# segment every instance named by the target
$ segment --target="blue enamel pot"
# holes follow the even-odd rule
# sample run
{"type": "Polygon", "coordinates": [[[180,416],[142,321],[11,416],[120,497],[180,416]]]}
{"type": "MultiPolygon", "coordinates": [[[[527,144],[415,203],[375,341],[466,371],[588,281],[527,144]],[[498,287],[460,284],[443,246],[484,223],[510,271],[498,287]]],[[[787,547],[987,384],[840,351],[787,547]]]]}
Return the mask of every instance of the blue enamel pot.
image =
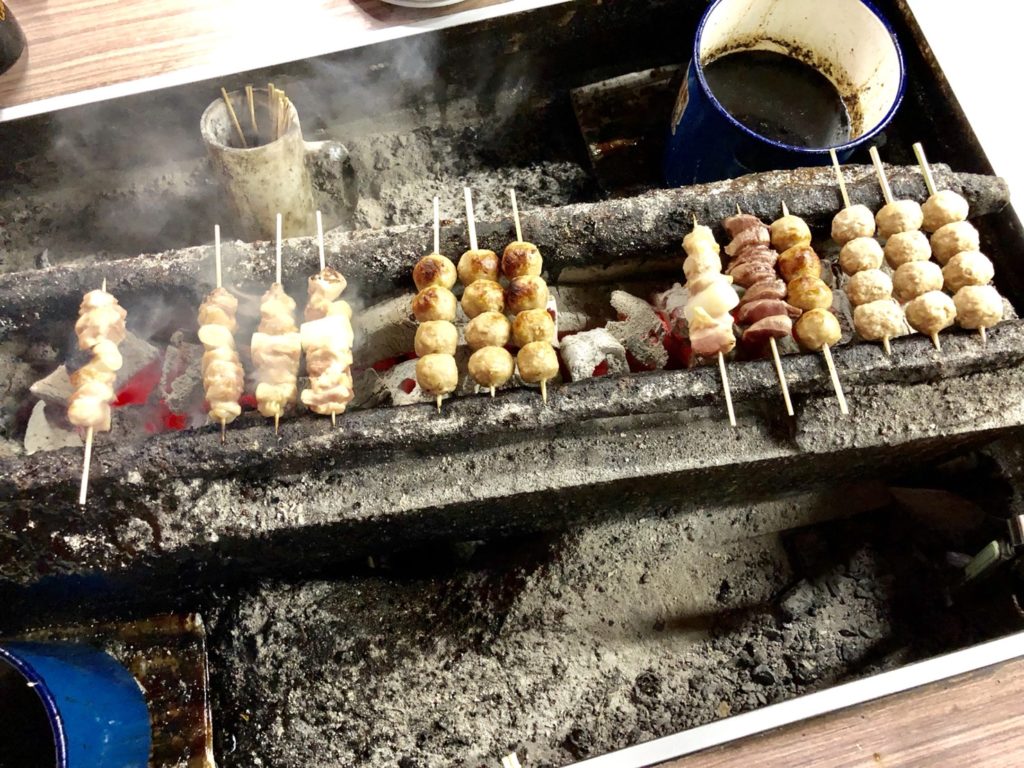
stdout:
{"type": "Polygon", "coordinates": [[[147,768],[151,747],[151,730],[149,714],[141,689],[131,674],[110,655],[89,646],[75,644],[0,642],[0,716],[4,725],[0,729],[0,768],[147,768]]]}
{"type": "Polygon", "coordinates": [[[829,164],[829,147],[798,147],[760,135],[732,116],[710,90],[703,68],[721,55],[747,50],[779,52],[812,63],[834,83],[850,109],[852,139],[834,148],[842,161],[888,126],[903,99],[906,75],[902,53],[890,24],[868,0],[713,0],[699,23],[688,70],[673,112],[663,165],[666,184],[675,186],[719,180],[758,171],[829,164]]]}

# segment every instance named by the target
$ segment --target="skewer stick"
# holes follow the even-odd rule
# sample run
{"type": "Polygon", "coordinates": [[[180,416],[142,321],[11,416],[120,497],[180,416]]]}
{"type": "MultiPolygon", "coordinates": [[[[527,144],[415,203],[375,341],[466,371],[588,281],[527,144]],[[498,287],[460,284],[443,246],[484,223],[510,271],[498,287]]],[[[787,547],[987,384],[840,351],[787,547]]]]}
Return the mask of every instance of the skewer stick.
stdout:
{"type": "Polygon", "coordinates": [[[467,219],[467,223],[471,250],[477,250],[478,245],[474,214],[473,210],[472,193],[470,187],[465,187],[464,191],[467,219]]]}
{"type": "Polygon", "coordinates": [[[932,333],[930,337],[936,349],[937,350],[941,351],[941,345],[938,333],[932,333]]]}
{"type": "Polygon", "coordinates": [[[84,506],[86,502],[90,467],[94,434],[94,428],[90,426],[87,430],[86,435],[82,475],[79,498],[79,505],[84,506]]]}
{"type": "Polygon", "coordinates": [[[788,416],[794,416],[794,411],[791,400],[788,385],[782,365],[781,359],[775,337],[770,337],[770,345],[775,365],[788,416]]]}
{"type": "Polygon", "coordinates": [[[331,414],[332,427],[336,427],[336,413],[332,411],[331,414]]]}
{"type": "Polygon", "coordinates": [[[320,270],[322,272],[326,269],[325,258],[324,232],[323,227],[322,214],[320,210],[316,210],[316,220],[318,243],[320,270]]]}
{"type": "Polygon", "coordinates": [[[884,352],[887,356],[891,356],[892,352],[890,342],[890,338],[887,336],[882,339],[884,352]]]}
{"type": "Polygon", "coordinates": [[[833,359],[829,345],[825,344],[822,349],[836,396],[839,403],[841,413],[844,415],[849,415],[849,409],[842,386],[833,359]]]}
{"type": "Polygon", "coordinates": [[[274,422],[274,432],[276,437],[279,433],[279,427],[280,415],[275,413],[274,422]]]}
{"type": "Polygon", "coordinates": [[[730,425],[734,427],[737,426],[728,377],[726,369],[725,359],[723,353],[719,352],[718,357],[720,373],[726,402],[730,425]]]}
{"type": "Polygon", "coordinates": [[[433,226],[433,253],[440,253],[439,247],[440,240],[439,225],[439,197],[435,195],[433,202],[434,209],[433,226]]]}
{"type": "Polygon", "coordinates": [[[490,386],[490,394],[493,399],[496,395],[496,387],[492,386],[491,388],[490,386]]]}
{"type": "Polygon", "coordinates": [[[442,395],[438,394],[436,397],[436,403],[437,411],[440,415],[441,409],[443,397],[442,395]]]}
{"type": "Polygon", "coordinates": [[[220,441],[222,445],[226,443],[226,420],[222,417],[220,420],[221,433],[221,437],[220,441]]]}
{"type": "Polygon", "coordinates": [[[222,269],[221,246],[221,236],[219,224],[215,224],[215,268],[216,288],[222,288],[222,269]]]}
{"type": "Polygon", "coordinates": [[[987,345],[987,334],[986,329],[983,325],[979,330],[980,335],[983,345],[987,345]]]}
{"type": "Polygon", "coordinates": [[[248,148],[248,144],[246,140],[231,100],[225,88],[221,87],[221,93],[224,101],[233,124],[239,136],[243,148],[248,148]]]}
{"type": "Polygon", "coordinates": [[[516,240],[520,242],[522,241],[522,232],[515,188],[510,190],[511,201],[513,212],[514,222],[516,234],[516,240]]]}
{"type": "Polygon", "coordinates": [[[876,146],[872,146],[869,151],[883,195],[884,200],[886,205],[893,203],[893,193],[885,172],[876,146]]]}
{"type": "Polygon", "coordinates": [[[783,217],[788,217],[789,215],[789,210],[787,204],[783,200],[781,204],[783,215],[783,217]]]}
{"type": "Polygon", "coordinates": [[[829,150],[832,160],[845,209],[850,207],[850,200],[846,186],[845,178],[838,160],[837,154],[833,148],[829,150]]]}
{"type": "Polygon", "coordinates": [[[107,284],[107,279],[103,278],[101,285],[101,291],[106,292],[107,284]]]}
{"type": "Polygon", "coordinates": [[[250,118],[256,142],[258,143],[258,128],[255,110],[255,103],[253,87],[250,83],[245,88],[250,118]]]}
{"type": "Polygon", "coordinates": [[[547,394],[547,389],[546,385],[547,379],[540,381],[540,388],[542,396],[542,402],[546,405],[548,401],[547,394]]]}
{"type": "Polygon", "coordinates": [[[934,178],[922,144],[919,142],[913,145],[913,150],[921,168],[922,172],[929,196],[935,195],[937,190],[934,178]]]}
{"type": "Polygon", "coordinates": [[[282,214],[277,212],[276,221],[276,283],[282,284],[282,214]]]}

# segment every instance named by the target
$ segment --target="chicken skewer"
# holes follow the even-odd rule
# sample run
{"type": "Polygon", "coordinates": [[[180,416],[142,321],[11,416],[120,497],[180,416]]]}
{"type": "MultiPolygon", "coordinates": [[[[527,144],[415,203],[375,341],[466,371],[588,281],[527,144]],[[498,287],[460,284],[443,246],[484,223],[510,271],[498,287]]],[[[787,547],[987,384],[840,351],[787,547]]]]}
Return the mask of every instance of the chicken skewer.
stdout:
{"type": "Polygon", "coordinates": [[[732,257],[726,274],[746,290],[738,306],[736,321],[741,326],[748,326],[743,333],[744,343],[762,348],[767,336],[787,413],[793,417],[794,411],[776,339],[790,335],[792,331],[792,317],[799,316],[800,311],[786,302],[786,285],[777,279],[776,270],[779,255],[771,246],[771,234],[769,228],[755,216],[744,214],[737,204],[737,215],[724,220],[723,225],[732,239],[725,249],[727,254],[732,257]]]}
{"type": "Polygon", "coordinates": [[[467,187],[464,191],[470,248],[459,258],[458,275],[464,286],[461,305],[472,326],[466,329],[467,343],[473,351],[468,363],[469,372],[478,385],[487,388],[493,398],[497,388],[508,382],[516,369],[512,355],[504,348],[510,329],[505,313],[505,290],[498,281],[499,261],[497,254],[492,251],[478,248],[475,220],[471,190],[467,187]]]}
{"type": "Polygon", "coordinates": [[[416,367],[416,380],[423,391],[435,396],[438,413],[440,413],[443,397],[458,387],[458,368],[454,357],[458,344],[458,333],[453,322],[456,316],[457,302],[451,290],[457,279],[457,269],[449,259],[439,253],[439,199],[434,197],[433,238],[434,251],[420,259],[413,271],[413,278],[418,292],[412,303],[412,311],[419,324],[415,339],[415,351],[419,358],[416,367]]]}
{"type": "Polygon", "coordinates": [[[333,427],[338,413],[343,413],[354,395],[351,367],[353,361],[352,350],[354,336],[351,321],[352,312],[348,303],[339,298],[347,286],[347,281],[340,272],[326,266],[322,217],[321,212],[316,211],[320,272],[308,279],[308,301],[304,314],[304,321],[299,330],[301,343],[306,359],[306,366],[310,379],[310,387],[301,391],[301,402],[317,414],[330,414],[333,427]]]}
{"type": "Polygon", "coordinates": [[[223,287],[220,228],[215,224],[215,289],[209,293],[200,306],[198,316],[198,336],[205,349],[202,361],[202,373],[205,395],[210,408],[210,417],[220,423],[222,444],[226,438],[226,425],[241,414],[239,400],[244,390],[244,372],[235,344],[234,333],[237,329],[237,299],[223,287]]]}
{"type": "Polygon", "coordinates": [[[75,328],[79,349],[91,351],[91,360],[71,375],[71,383],[76,388],[68,400],[68,419],[74,426],[86,428],[83,468],[78,504],[84,505],[86,501],[94,435],[96,431],[109,431],[111,423],[110,405],[115,399],[114,386],[117,371],[122,367],[123,362],[118,346],[126,336],[125,322],[126,312],[114,297],[106,291],[105,278],[100,289],[88,292],[83,298],[75,328]]]}
{"type": "Polygon", "coordinates": [[[978,330],[983,344],[987,343],[986,329],[999,323],[1003,316],[1002,298],[989,283],[994,275],[993,263],[979,250],[980,242],[977,231],[967,220],[969,205],[962,196],[950,190],[937,191],[933,175],[922,145],[915,142],[913,149],[921,167],[930,196],[923,208],[925,217],[924,228],[933,233],[931,241],[936,260],[943,265],[937,281],[939,289],[943,287],[952,293],[958,323],[961,327],[978,330]],[[949,250],[954,248],[957,252],[949,254],[949,250]],[[940,244],[945,249],[940,253],[940,244]]]}
{"type": "Polygon", "coordinates": [[[864,204],[851,205],[843,174],[834,150],[829,150],[845,207],[835,215],[832,224],[832,239],[842,246],[839,259],[842,270],[850,278],[844,289],[854,309],[854,324],[858,334],[867,341],[881,341],[886,355],[891,355],[890,339],[904,332],[903,312],[892,299],[892,280],[881,269],[885,259],[883,249],[874,238],[876,228],[875,215],[864,204]]]}
{"type": "Polygon", "coordinates": [[[277,216],[276,279],[262,298],[260,307],[261,321],[251,343],[252,358],[257,374],[256,398],[259,412],[266,417],[274,417],[275,434],[278,434],[280,418],[288,407],[295,403],[298,397],[297,382],[301,349],[301,339],[294,317],[296,302],[286,293],[282,283],[282,218],[280,212],[277,216]]]}
{"type": "MultiPolygon", "coordinates": [[[[928,262],[932,254],[928,239],[920,230],[925,216],[920,205],[914,200],[895,200],[876,147],[871,147],[870,153],[886,204],[875,214],[879,234],[887,238],[884,249],[886,260],[896,271],[913,262],[928,262]]],[[[911,327],[930,338],[937,350],[942,350],[938,333],[952,325],[957,314],[953,300],[939,289],[931,287],[910,299],[904,307],[904,314],[911,327]]],[[[911,293],[928,286],[929,274],[926,267],[908,267],[901,276],[901,284],[909,285],[911,293]],[[909,270],[914,270],[909,278],[902,277],[909,270]]]]}
{"type": "Polygon", "coordinates": [[[547,284],[541,277],[543,262],[539,250],[534,244],[523,241],[516,191],[512,188],[510,195],[517,240],[505,248],[502,258],[502,272],[510,282],[507,292],[508,310],[515,315],[512,327],[513,342],[519,349],[517,361],[520,377],[527,383],[540,383],[543,402],[547,404],[547,382],[558,374],[559,367],[557,355],[553,346],[556,331],[554,322],[547,310],[549,295],[547,284]]]}
{"type": "Polygon", "coordinates": [[[737,424],[726,366],[725,356],[735,348],[736,341],[733,331],[733,319],[730,313],[739,303],[739,298],[732,286],[732,278],[723,274],[718,245],[710,228],[699,224],[694,215],[692,231],[683,238],[683,247],[687,255],[683,265],[688,297],[684,312],[693,353],[702,357],[717,357],[719,369],[730,424],[734,428],[737,424]]]}

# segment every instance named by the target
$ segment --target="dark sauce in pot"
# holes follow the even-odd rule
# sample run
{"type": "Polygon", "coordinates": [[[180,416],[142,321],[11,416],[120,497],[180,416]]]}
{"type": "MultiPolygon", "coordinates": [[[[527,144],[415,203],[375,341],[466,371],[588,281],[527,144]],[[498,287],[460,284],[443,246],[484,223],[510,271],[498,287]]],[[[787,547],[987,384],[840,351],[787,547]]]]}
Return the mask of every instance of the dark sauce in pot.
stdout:
{"type": "Polygon", "coordinates": [[[4,661],[0,661],[0,768],[56,768],[56,753],[53,733],[41,699],[34,688],[29,686],[24,678],[4,661]]]}
{"type": "Polygon", "coordinates": [[[839,145],[851,139],[850,118],[839,91],[830,79],[813,67],[794,58],[776,52],[755,50],[730,53],[712,61],[704,67],[705,78],[713,94],[728,112],[745,126],[764,137],[799,147],[822,148],[839,145]]]}

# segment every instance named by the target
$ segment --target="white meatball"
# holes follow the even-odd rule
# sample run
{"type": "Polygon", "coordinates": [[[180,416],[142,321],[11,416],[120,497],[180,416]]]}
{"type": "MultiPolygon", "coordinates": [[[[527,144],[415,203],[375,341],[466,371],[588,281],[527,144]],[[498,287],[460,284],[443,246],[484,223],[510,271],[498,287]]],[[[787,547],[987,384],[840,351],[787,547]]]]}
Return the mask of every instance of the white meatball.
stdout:
{"type": "Polygon", "coordinates": [[[896,337],[905,333],[905,322],[902,309],[893,300],[885,299],[858,306],[854,310],[854,324],[859,337],[869,341],[880,341],[896,337]]]}
{"type": "Polygon", "coordinates": [[[812,239],[811,232],[807,224],[802,218],[792,215],[788,215],[775,220],[770,226],[771,246],[781,252],[798,245],[810,245],[812,239]]]}
{"type": "Polygon", "coordinates": [[[511,331],[511,324],[504,314],[494,311],[490,311],[479,314],[470,321],[465,328],[465,336],[466,342],[470,349],[475,351],[484,347],[491,346],[503,347],[508,343],[511,331]]]}
{"type": "Polygon", "coordinates": [[[917,297],[907,304],[904,309],[908,323],[917,331],[927,336],[934,337],[941,331],[949,327],[954,323],[956,316],[956,309],[952,298],[942,291],[937,290],[928,292],[917,297]]]}
{"type": "Polygon", "coordinates": [[[841,268],[847,275],[852,275],[858,272],[870,269],[878,269],[884,261],[884,252],[882,246],[873,237],[858,237],[845,244],[841,250],[839,258],[841,268]]]}
{"type": "Polygon", "coordinates": [[[702,274],[710,272],[717,273],[722,271],[722,263],[717,251],[705,248],[691,251],[685,260],[683,266],[684,273],[688,281],[693,280],[702,274]]]}
{"type": "Polygon", "coordinates": [[[472,319],[485,312],[503,312],[505,304],[504,290],[498,282],[486,279],[478,279],[465,287],[461,301],[461,305],[466,316],[472,319]]]}
{"type": "Polygon", "coordinates": [[[549,343],[539,341],[528,344],[519,351],[517,358],[519,373],[525,383],[539,383],[553,378],[558,374],[559,368],[557,356],[553,348],[549,343]]]}
{"type": "Polygon", "coordinates": [[[846,287],[846,293],[852,305],[857,306],[891,298],[893,289],[892,279],[884,272],[878,269],[870,269],[858,272],[851,277],[846,287]]]}
{"type": "Polygon", "coordinates": [[[480,349],[473,353],[468,362],[468,370],[475,381],[481,386],[495,388],[502,386],[511,378],[514,372],[514,361],[512,356],[505,348],[494,346],[489,346],[480,349]]]}
{"type": "Polygon", "coordinates": [[[429,354],[417,360],[416,371],[416,380],[422,390],[433,395],[440,395],[447,394],[455,390],[458,385],[458,369],[454,357],[446,354],[429,354]]]}
{"type": "Polygon", "coordinates": [[[946,290],[955,293],[961,288],[968,285],[985,285],[991,282],[994,276],[994,267],[991,261],[983,254],[977,251],[966,251],[953,256],[942,269],[946,290]]]}
{"type": "Polygon", "coordinates": [[[704,225],[696,225],[692,231],[683,238],[683,248],[688,255],[693,255],[696,253],[704,251],[710,251],[716,254],[719,253],[720,247],[715,238],[711,229],[704,225]]]}
{"type": "Polygon", "coordinates": [[[891,236],[887,241],[884,248],[885,257],[890,266],[895,269],[906,263],[914,261],[928,261],[931,257],[931,248],[927,236],[918,230],[911,230],[897,233],[891,236]]]}
{"type": "Polygon", "coordinates": [[[927,292],[942,289],[944,280],[941,267],[933,261],[914,261],[902,264],[895,272],[893,276],[894,295],[899,302],[905,303],[927,292]]]}
{"type": "Polygon", "coordinates": [[[414,344],[416,356],[423,357],[430,354],[437,354],[454,355],[458,345],[458,332],[456,328],[451,322],[438,320],[440,321],[428,321],[419,325],[416,332],[414,344]]]}
{"type": "Polygon", "coordinates": [[[878,212],[875,217],[878,235],[883,238],[888,238],[897,233],[919,230],[923,222],[923,214],[920,204],[912,200],[898,200],[883,206],[878,212]]]}
{"type": "Polygon", "coordinates": [[[953,298],[957,314],[957,322],[963,328],[972,330],[992,327],[999,323],[1003,318],[1004,307],[1002,298],[994,287],[990,285],[984,285],[980,286],[968,285],[957,291],[953,298]]]}
{"type": "Polygon", "coordinates": [[[969,204],[962,196],[951,190],[941,190],[930,197],[922,206],[923,220],[922,229],[927,232],[934,232],[946,224],[966,220],[969,212],[969,204]]]}
{"type": "Polygon", "coordinates": [[[875,235],[875,218],[871,211],[864,205],[859,204],[845,208],[837,213],[833,220],[831,232],[833,240],[840,245],[844,245],[854,239],[862,237],[871,237],[875,235]]]}
{"type": "Polygon", "coordinates": [[[944,265],[954,256],[958,253],[966,251],[978,251],[980,247],[980,239],[978,231],[970,222],[962,221],[944,225],[931,236],[930,241],[934,257],[940,264],[944,265]]]}

